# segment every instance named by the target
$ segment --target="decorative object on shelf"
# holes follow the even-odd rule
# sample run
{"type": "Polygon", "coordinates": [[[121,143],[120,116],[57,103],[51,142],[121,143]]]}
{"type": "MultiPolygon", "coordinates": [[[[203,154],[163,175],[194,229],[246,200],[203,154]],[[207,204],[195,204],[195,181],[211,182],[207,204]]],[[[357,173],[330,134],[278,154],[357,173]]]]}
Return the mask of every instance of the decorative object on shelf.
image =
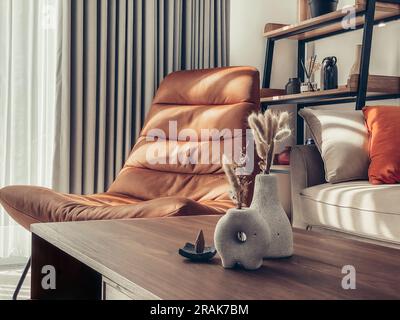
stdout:
{"type": "Polygon", "coordinates": [[[301,84],[301,91],[302,93],[307,92],[314,92],[318,90],[318,86],[317,83],[312,81],[316,71],[317,71],[321,68],[321,64],[317,62],[317,55],[313,55],[307,62],[307,66],[302,59],[301,64],[307,80],[306,82],[301,84]]]}
{"type": "Polygon", "coordinates": [[[298,21],[301,22],[306,20],[309,19],[310,13],[309,14],[309,9],[308,0],[298,0],[298,21]]]}
{"type": "Polygon", "coordinates": [[[290,165],[290,156],[292,148],[291,146],[287,146],[278,156],[278,165],[286,165],[284,166],[290,165]]]}
{"type": "Polygon", "coordinates": [[[315,82],[306,82],[301,84],[301,93],[311,92],[315,92],[318,91],[318,84],[315,82]]]}
{"type": "Polygon", "coordinates": [[[350,71],[350,76],[352,75],[356,75],[360,74],[361,66],[362,48],[363,46],[360,44],[359,43],[356,47],[355,54],[355,61],[350,71]]]}
{"type": "Polygon", "coordinates": [[[326,57],[322,62],[321,73],[321,90],[326,90],[337,89],[338,87],[338,77],[337,58],[334,56],[330,57],[326,57]]]}
{"type": "Polygon", "coordinates": [[[224,156],[223,163],[223,167],[231,188],[230,195],[237,208],[228,210],[227,214],[220,219],[216,227],[214,238],[214,242],[217,250],[221,258],[223,267],[226,268],[233,268],[237,266],[241,266],[248,270],[257,270],[262,266],[265,253],[268,249],[271,237],[269,228],[266,222],[257,211],[248,208],[244,208],[244,200],[248,187],[248,177],[240,175],[240,171],[241,165],[232,162],[224,156]]]}
{"type": "Polygon", "coordinates": [[[206,262],[210,260],[215,256],[217,252],[215,248],[211,246],[212,247],[205,247],[205,241],[203,231],[201,230],[198,235],[195,244],[190,243],[186,243],[186,244],[183,248],[179,249],[179,254],[184,257],[192,261],[197,262],[206,262]]]}
{"type": "Polygon", "coordinates": [[[267,223],[271,232],[271,242],[269,248],[265,253],[265,258],[285,258],[293,255],[293,235],[290,222],[279,200],[277,180],[275,175],[271,174],[271,163],[276,143],[287,139],[291,134],[291,130],[289,127],[289,112],[275,113],[268,109],[264,114],[251,114],[248,119],[249,125],[253,132],[257,153],[261,160],[259,164],[262,173],[256,177],[254,194],[251,208],[257,211],[267,223]]]}
{"type": "Polygon", "coordinates": [[[338,6],[338,0],[308,0],[311,16],[313,18],[336,11],[338,6]]]}
{"type": "Polygon", "coordinates": [[[309,137],[306,141],[305,145],[315,145],[315,143],[314,139],[310,138],[309,137]]]}
{"type": "Polygon", "coordinates": [[[285,91],[286,95],[295,94],[297,94],[301,92],[300,90],[301,88],[301,83],[299,79],[297,78],[290,78],[288,83],[286,84],[285,91]]]}

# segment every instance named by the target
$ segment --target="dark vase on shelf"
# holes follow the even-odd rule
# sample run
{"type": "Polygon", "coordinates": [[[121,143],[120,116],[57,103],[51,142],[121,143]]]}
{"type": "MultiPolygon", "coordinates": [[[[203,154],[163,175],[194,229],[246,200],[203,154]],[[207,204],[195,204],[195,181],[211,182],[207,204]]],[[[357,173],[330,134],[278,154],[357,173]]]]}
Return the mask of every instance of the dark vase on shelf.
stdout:
{"type": "Polygon", "coordinates": [[[338,87],[338,77],[337,58],[333,56],[334,57],[328,57],[324,59],[322,63],[321,74],[321,90],[326,90],[337,89],[338,87]]]}
{"type": "Polygon", "coordinates": [[[311,16],[312,18],[316,17],[332,12],[336,11],[338,6],[338,0],[308,0],[308,1],[310,8],[311,16]]]}
{"type": "Polygon", "coordinates": [[[315,145],[315,141],[311,138],[308,138],[305,144],[309,146],[314,145],[315,145]]]}
{"type": "Polygon", "coordinates": [[[300,89],[301,85],[300,80],[297,78],[290,78],[289,81],[286,86],[285,89],[287,95],[292,94],[296,94],[300,93],[300,89]]]}

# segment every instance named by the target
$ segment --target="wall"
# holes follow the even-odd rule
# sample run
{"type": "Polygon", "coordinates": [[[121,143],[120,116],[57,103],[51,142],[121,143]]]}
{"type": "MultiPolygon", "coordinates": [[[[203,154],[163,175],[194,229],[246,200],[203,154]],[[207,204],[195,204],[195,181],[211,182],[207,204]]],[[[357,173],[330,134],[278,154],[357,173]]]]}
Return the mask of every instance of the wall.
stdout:
{"type": "MultiPolygon", "coordinates": [[[[266,42],[263,36],[264,25],[269,22],[288,24],[297,22],[297,0],[231,0],[230,35],[230,65],[248,65],[256,67],[260,71],[261,77],[264,69],[265,47],[266,42]]],[[[276,43],[271,82],[271,88],[284,88],[289,78],[297,76],[297,42],[289,40],[281,40],[276,43]]],[[[295,142],[293,137],[290,141],[286,141],[276,148],[279,153],[285,145],[291,145],[295,142]]],[[[284,106],[280,108],[292,111],[292,126],[295,127],[295,118],[293,108],[289,106],[284,106]]]]}
{"type": "MultiPolygon", "coordinates": [[[[269,22],[282,23],[286,24],[295,22],[297,18],[297,9],[296,0],[231,0],[230,35],[230,65],[249,65],[257,67],[262,72],[264,67],[265,49],[265,39],[263,36],[264,25],[269,22]]],[[[272,75],[271,87],[278,88],[283,88],[287,82],[289,77],[296,76],[297,72],[296,69],[297,47],[295,42],[288,40],[282,40],[277,43],[275,51],[275,57],[272,75]]]]}

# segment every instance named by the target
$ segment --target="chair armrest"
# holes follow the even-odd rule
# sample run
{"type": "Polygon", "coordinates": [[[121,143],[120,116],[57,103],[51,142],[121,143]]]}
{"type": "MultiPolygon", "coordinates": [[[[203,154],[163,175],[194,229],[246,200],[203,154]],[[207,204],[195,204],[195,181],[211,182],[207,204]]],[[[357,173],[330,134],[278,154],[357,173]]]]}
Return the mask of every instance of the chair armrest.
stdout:
{"type": "Polygon", "coordinates": [[[324,164],[320,154],[316,146],[300,145],[302,146],[296,146],[292,149],[291,158],[291,181],[293,226],[301,228],[307,227],[302,218],[301,210],[302,210],[300,194],[305,189],[317,185],[326,183],[324,164]]]}

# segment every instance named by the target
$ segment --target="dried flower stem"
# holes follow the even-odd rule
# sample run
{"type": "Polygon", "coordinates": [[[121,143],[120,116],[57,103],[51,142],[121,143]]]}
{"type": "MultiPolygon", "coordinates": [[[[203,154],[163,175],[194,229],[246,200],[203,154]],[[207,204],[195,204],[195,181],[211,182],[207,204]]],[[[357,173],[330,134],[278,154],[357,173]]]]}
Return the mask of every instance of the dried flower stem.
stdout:
{"type": "Polygon", "coordinates": [[[230,161],[224,155],[223,164],[223,169],[226,175],[228,181],[231,187],[230,194],[231,199],[235,204],[238,209],[242,209],[245,205],[246,198],[248,191],[248,187],[249,183],[248,181],[248,177],[246,176],[237,175],[236,172],[237,169],[245,165],[246,164],[238,164],[234,162],[230,161]]]}
{"type": "Polygon", "coordinates": [[[275,142],[273,139],[272,141],[269,149],[268,156],[266,163],[267,163],[266,174],[270,174],[272,165],[274,152],[275,148],[275,142]]]}
{"type": "Polygon", "coordinates": [[[253,132],[257,154],[261,160],[259,164],[261,171],[265,174],[270,174],[276,143],[288,138],[291,134],[291,130],[289,127],[289,112],[275,113],[268,109],[265,113],[266,114],[256,113],[251,114],[248,119],[249,126],[253,132]]]}

